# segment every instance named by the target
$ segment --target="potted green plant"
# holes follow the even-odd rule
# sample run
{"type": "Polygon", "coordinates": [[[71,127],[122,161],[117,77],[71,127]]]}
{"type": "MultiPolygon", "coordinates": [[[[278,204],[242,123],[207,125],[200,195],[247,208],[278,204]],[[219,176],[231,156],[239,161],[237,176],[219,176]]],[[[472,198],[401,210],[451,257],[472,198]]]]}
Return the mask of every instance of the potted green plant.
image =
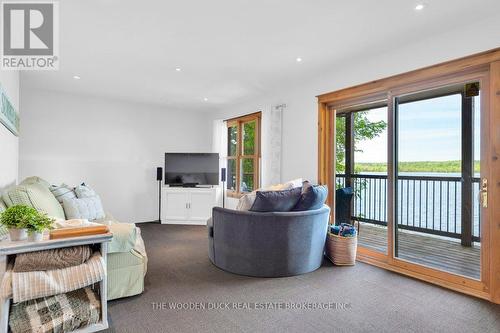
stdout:
{"type": "Polygon", "coordinates": [[[34,208],[24,205],[16,205],[10,207],[2,213],[0,215],[0,223],[9,230],[10,238],[13,241],[17,241],[26,239],[29,232],[31,240],[41,240],[40,232],[43,234],[43,230],[50,229],[52,228],[52,224],[54,220],[46,216],[46,214],[40,213],[34,208]]]}
{"type": "Polygon", "coordinates": [[[45,230],[49,230],[53,229],[53,223],[56,221],[45,214],[39,212],[35,210],[36,214],[33,218],[29,220],[27,227],[28,236],[28,240],[33,241],[41,241],[43,238],[43,233],[45,230]]]}

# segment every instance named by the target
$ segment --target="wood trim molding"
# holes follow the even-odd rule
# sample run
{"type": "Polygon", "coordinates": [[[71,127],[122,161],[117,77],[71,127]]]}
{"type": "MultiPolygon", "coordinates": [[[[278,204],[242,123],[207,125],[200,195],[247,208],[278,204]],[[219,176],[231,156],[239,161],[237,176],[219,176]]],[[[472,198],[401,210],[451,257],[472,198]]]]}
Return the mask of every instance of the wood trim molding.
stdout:
{"type": "MultiPolygon", "coordinates": [[[[394,138],[394,119],[391,111],[394,97],[412,91],[424,90],[467,80],[481,80],[482,92],[482,124],[481,177],[487,177],[489,182],[488,209],[481,211],[484,217],[481,232],[481,281],[456,275],[402,260],[394,256],[394,231],[392,226],[394,219],[394,205],[388,204],[388,253],[379,253],[363,248],[358,249],[358,260],[467,294],[486,299],[500,304],[500,208],[500,146],[500,82],[500,48],[471,56],[351,87],[317,96],[318,100],[318,182],[329,186],[328,204],[335,208],[335,130],[336,112],[339,107],[358,105],[359,101],[368,102],[386,96],[389,112],[389,138],[394,138]]],[[[394,181],[394,142],[388,142],[388,189],[393,189],[394,181]]],[[[394,191],[389,190],[388,197],[394,197],[394,191]]],[[[332,211],[332,222],[336,216],[332,211]]]]}
{"type": "Polygon", "coordinates": [[[449,281],[447,277],[437,277],[430,275],[425,269],[411,269],[410,266],[406,267],[405,266],[395,265],[379,259],[373,256],[366,255],[358,252],[357,261],[373,265],[382,268],[430,283],[449,289],[469,295],[487,300],[491,300],[490,294],[486,291],[482,290],[482,288],[472,287],[458,283],[449,281]]]}
{"type": "Polygon", "coordinates": [[[490,112],[489,117],[490,129],[490,137],[489,135],[491,155],[489,171],[489,203],[489,219],[490,223],[489,230],[489,243],[488,241],[490,260],[490,276],[491,300],[496,303],[500,304],[500,129],[500,60],[490,64],[490,112]]]}
{"type": "Polygon", "coordinates": [[[237,138],[236,155],[227,156],[227,160],[234,160],[236,164],[236,190],[228,190],[228,197],[238,198],[244,195],[246,193],[240,192],[241,162],[244,159],[253,159],[254,171],[254,189],[260,187],[260,170],[261,148],[261,124],[262,112],[257,112],[255,113],[249,114],[242,116],[225,120],[227,128],[232,127],[237,127],[237,138]],[[242,148],[243,142],[243,125],[250,122],[255,122],[255,138],[254,155],[245,155],[242,148]]]}
{"type": "Polygon", "coordinates": [[[469,71],[475,71],[483,67],[488,69],[490,63],[500,60],[500,48],[492,50],[455,60],[450,61],[428,67],[389,77],[379,80],[372,81],[367,83],[323,94],[317,96],[319,102],[329,104],[342,100],[351,99],[362,96],[388,91],[396,87],[434,78],[456,73],[465,73],[469,71]]]}

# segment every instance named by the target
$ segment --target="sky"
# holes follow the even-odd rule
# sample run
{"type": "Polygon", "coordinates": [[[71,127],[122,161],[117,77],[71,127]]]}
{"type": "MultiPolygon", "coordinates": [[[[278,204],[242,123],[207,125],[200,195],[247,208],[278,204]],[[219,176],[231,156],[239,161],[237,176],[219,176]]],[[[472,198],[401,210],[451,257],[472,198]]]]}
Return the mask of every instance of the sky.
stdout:
{"type": "MultiPolygon", "coordinates": [[[[399,129],[398,154],[400,162],[421,161],[444,161],[461,159],[461,95],[452,95],[448,96],[403,104],[399,106],[399,129]]],[[[363,151],[355,153],[355,162],[365,162],[387,163],[387,129],[380,136],[372,140],[356,142],[357,148],[363,151]]],[[[387,120],[387,108],[371,109],[367,114],[368,119],[372,121],[387,120]]],[[[475,132],[479,133],[479,97],[475,97],[475,132]]],[[[479,139],[474,141],[475,159],[479,159],[479,139]]]]}

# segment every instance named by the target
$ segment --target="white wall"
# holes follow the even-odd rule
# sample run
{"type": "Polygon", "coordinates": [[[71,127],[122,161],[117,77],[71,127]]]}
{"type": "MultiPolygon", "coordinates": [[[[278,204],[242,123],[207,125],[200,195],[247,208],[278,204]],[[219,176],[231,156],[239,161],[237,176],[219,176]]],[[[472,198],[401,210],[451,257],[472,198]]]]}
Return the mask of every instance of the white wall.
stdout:
{"type": "MultiPolygon", "coordinates": [[[[18,138],[9,131],[4,125],[0,123],[0,192],[7,187],[17,183],[18,173],[18,150],[19,142],[18,138]]],[[[0,84],[6,92],[13,106],[19,111],[19,71],[0,71],[0,84]]]]}
{"type": "Polygon", "coordinates": [[[90,97],[35,90],[23,89],[21,93],[21,103],[23,110],[23,134],[20,141],[20,179],[32,175],[37,175],[54,184],[66,183],[73,186],[83,181],[93,187],[101,196],[105,209],[122,222],[139,222],[156,220],[158,216],[158,184],[155,179],[157,166],[163,166],[165,152],[203,152],[211,150],[211,123],[206,115],[165,109],[161,107],[90,97]]]}
{"type": "MultiPolygon", "coordinates": [[[[431,39],[416,41],[412,38],[418,38],[418,34],[410,36],[408,45],[394,45],[394,48],[382,54],[364,53],[355,58],[349,59],[331,66],[319,68],[317,72],[311,73],[311,77],[302,77],[292,82],[284,82],[275,90],[270,92],[264,96],[260,96],[236,106],[221,110],[214,118],[229,118],[239,115],[255,112],[273,105],[284,103],[288,104],[283,113],[283,124],[282,177],[283,181],[301,177],[313,181],[317,181],[317,100],[315,96],[328,92],[420,68],[495,48],[500,47],[500,15],[495,18],[465,26],[458,30],[437,34],[431,39]]],[[[331,47],[335,46],[333,35],[332,42],[324,47],[331,47]]]]}

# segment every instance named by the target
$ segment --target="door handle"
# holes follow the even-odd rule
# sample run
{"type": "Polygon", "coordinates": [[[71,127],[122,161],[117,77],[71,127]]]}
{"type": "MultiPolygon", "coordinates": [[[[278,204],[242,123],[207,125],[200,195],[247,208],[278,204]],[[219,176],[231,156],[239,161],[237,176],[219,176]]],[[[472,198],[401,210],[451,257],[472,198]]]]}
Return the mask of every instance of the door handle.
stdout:
{"type": "Polygon", "coordinates": [[[488,206],[488,181],[486,178],[482,178],[481,182],[480,195],[480,199],[481,205],[483,208],[487,208],[488,206]]]}

